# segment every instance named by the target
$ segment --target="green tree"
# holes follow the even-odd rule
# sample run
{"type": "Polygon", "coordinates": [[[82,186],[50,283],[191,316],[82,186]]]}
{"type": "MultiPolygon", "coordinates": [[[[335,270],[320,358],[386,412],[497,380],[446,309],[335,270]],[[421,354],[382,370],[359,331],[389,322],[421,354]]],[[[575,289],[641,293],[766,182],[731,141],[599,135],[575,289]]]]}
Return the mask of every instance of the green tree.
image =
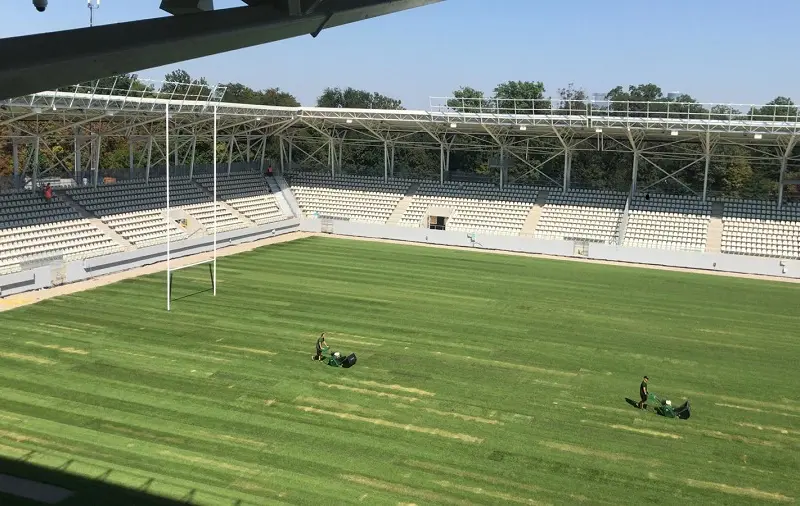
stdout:
{"type": "Polygon", "coordinates": [[[464,86],[453,92],[453,98],[448,99],[446,104],[448,108],[458,112],[469,113],[476,113],[490,111],[494,111],[493,105],[489,99],[484,96],[484,92],[468,86],[464,86]]]}
{"type": "Polygon", "coordinates": [[[292,107],[298,107],[301,105],[295,96],[288,92],[283,91],[278,88],[270,88],[261,92],[261,99],[259,103],[261,105],[292,107]]]}
{"type": "Polygon", "coordinates": [[[750,117],[755,120],[766,121],[798,121],[798,109],[791,98],[780,96],[772,100],[762,107],[758,108],[752,108],[750,112],[750,117]]]}
{"type": "Polygon", "coordinates": [[[160,91],[162,95],[169,95],[176,99],[196,100],[203,101],[209,99],[211,88],[207,80],[203,77],[197,79],[193,79],[188,72],[182,69],[177,69],[166,74],[162,85],[160,91]]]}
{"type": "Polygon", "coordinates": [[[581,88],[575,88],[574,83],[569,83],[566,88],[561,88],[558,90],[560,101],[558,108],[562,113],[571,114],[581,114],[586,112],[586,103],[588,99],[588,96],[585,90],[581,88]]]}
{"type": "Polygon", "coordinates": [[[550,101],[544,98],[545,88],[544,84],[539,81],[507,81],[496,86],[494,90],[494,96],[498,108],[498,112],[502,114],[549,114],[551,106],[550,101]]]}
{"type": "Polygon", "coordinates": [[[241,83],[228,83],[223,86],[225,87],[224,102],[257,105],[295,107],[299,107],[300,104],[292,94],[283,91],[278,88],[270,88],[262,91],[253,89],[241,83]]]}
{"type": "Polygon", "coordinates": [[[317,107],[334,108],[380,109],[385,110],[398,110],[403,109],[401,100],[393,98],[374,92],[370,92],[363,90],[358,90],[351,87],[344,89],[338,87],[332,88],[329,87],[324,90],[317,100],[317,107]]]}

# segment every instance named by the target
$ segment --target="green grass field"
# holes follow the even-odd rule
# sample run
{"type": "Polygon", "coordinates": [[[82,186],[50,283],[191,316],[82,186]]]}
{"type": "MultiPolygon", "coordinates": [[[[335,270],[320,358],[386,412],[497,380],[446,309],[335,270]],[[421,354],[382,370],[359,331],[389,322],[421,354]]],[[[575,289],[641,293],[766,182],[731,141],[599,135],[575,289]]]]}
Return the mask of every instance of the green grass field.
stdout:
{"type": "MultiPolygon", "coordinates": [[[[26,455],[29,462],[111,482],[201,504],[676,504],[796,503],[800,498],[800,412],[798,316],[800,285],[328,238],[311,238],[270,246],[218,261],[219,295],[212,297],[205,265],[175,274],[173,312],[165,312],[165,273],[138,278],[0,314],[0,454],[12,461],[26,455]],[[668,419],[630,407],[643,374],[650,375],[650,389],[677,402],[689,397],[694,410],[690,420],[668,419]],[[349,370],[311,361],[315,339],[325,329],[333,349],[357,353],[359,362],[349,370]]],[[[78,491],[65,505],[121,504],[72,483],[64,474],[60,484],[78,491]]],[[[0,494],[1,504],[34,504],[0,494]]]]}

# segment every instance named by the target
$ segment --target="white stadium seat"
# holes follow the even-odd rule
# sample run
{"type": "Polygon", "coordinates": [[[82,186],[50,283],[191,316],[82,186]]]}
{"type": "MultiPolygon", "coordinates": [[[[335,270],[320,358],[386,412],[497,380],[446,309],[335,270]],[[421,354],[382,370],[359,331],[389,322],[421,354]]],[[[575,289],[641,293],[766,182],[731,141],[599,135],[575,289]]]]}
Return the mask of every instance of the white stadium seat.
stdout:
{"type": "Polygon", "coordinates": [[[385,183],[382,178],[372,177],[338,176],[334,179],[327,175],[300,173],[291,176],[291,188],[305,218],[311,218],[317,216],[369,223],[386,223],[393,211],[413,183],[409,180],[391,180],[385,183]]]}
{"type": "Polygon", "coordinates": [[[589,190],[575,189],[565,193],[560,190],[551,190],[543,210],[534,236],[541,239],[574,240],[589,242],[612,243],[618,240],[620,224],[623,214],[627,197],[625,193],[601,190],[589,190]]]}
{"type": "Polygon", "coordinates": [[[696,251],[704,251],[707,243],[708,229],[711,218],[711,204],[692,196],[672,196],[653,194],[649,199],[638,195],[633,201],[630,209],[624,242],[626,246],[673,250],[696,251]]]}
{"type": "Polygon", "coordinates": [[[800,258],[800,203],[785,203],[779,211],[776,202],[749,200],[719,199],[724,205],[721,251],[725,253],[784,258],[800,258]]]}

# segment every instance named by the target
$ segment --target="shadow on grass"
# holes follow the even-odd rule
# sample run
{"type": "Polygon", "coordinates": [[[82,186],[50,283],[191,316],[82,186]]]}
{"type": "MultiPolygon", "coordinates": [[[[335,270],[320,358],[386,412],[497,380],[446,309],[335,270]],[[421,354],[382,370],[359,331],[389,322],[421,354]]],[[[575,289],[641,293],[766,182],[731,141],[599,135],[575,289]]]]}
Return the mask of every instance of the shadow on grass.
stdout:
{"type": "Polygon", "coordinates": [[[197,291],[178,297],[174,297],[170,300],[174,302],[195,296],[200,295],[204,293],[210,292],[214,289],[212,288],[208,288],[206,289],[197,291]]]}
{"type": "MultiPolygon", "coordinates": [[[[0,456],[0,503],[4,506],[41,506],[46,505],[75,506],[182,506],[193,503],[197,489],[183,489],[178,492],[180,499],[174,499],[156,495],[150,491],[151,487],[165,486],[174,489],[154,478],[140,477],[141,484],[130,488],[114,483],[114,468],[108,469],[93,477],[77,475],[69,471],[70,466],[83,464],[75,460],[67,460],[57,468],[45,467],[28,461],[36,456],[36,451],[17,459],[0,456]]],[[[232,498],[219,498],[218,504],[229,504],[233,506],[249,506],[243,501],[232,498]]],[[[132,477],[129,473],[124,473],[129,482],[132,477]]]]}
{"type": "Polygon", "coordinates": [[[634,400],[629,398],[625,398],[625,401],[630,405],[638,409],[639,409],[638,404],[638,402],[634,400]]]}

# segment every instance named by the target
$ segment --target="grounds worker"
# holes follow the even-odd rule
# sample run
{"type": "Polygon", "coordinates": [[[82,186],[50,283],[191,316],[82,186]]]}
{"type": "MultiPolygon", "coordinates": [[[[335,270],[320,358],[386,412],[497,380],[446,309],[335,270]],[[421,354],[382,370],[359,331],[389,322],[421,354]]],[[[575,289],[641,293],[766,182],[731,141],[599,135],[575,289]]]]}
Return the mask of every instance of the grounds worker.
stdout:
{"type": "Polygon", "coordinates": [[[325,340],[325,332],[323,332],[317,340],[316,345],[316,353],[313,359],[316,360],[322,360],[322,351],[328,349],[328,345],[325,340]]]}
{"type": "Polygon", "coordinates": [[[639,409],[646,409],[647,407],[648,392],[647,385],[649,380],[648,376],[644,376],[642,381],[640,385],[640,401],[638,405],[639,409]]]}

